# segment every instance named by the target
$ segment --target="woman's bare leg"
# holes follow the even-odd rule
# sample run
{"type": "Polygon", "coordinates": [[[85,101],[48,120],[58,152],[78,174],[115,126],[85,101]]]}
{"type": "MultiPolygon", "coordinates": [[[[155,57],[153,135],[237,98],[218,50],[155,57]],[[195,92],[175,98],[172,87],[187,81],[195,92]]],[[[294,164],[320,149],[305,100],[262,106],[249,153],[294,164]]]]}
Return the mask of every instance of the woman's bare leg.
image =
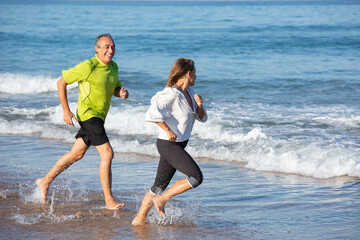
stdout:
{"type": "Polygon", "coordinates": [[[154,194],[149,190],[146,194],[142,202],[142,204],[136,216],[132,222],[132,224],[133,226],[144,225],[146,224],[146,217],[154,204],[153,203],[153,199],[156,195],[154,194]]]}
{"type": "Polygon", "coordinates": [[[175,196],[184,192],[192,188],[192,186],[191,186],[186,178],[178,180],[172,187],[171,187],[165,192],[163,194],[153,197],[153,202],[157,210],[162,216],[166,217],[165,212],[165,205],[168,200],[174,196],[175,196]]]}

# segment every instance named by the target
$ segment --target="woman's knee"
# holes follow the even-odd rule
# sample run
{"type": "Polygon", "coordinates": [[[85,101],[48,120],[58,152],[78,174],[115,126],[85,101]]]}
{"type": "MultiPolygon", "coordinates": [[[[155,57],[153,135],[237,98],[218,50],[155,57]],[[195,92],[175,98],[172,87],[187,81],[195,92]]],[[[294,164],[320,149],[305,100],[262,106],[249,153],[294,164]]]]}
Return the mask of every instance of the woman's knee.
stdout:
{"type": "Polygon", "coordinates": [[[199,186],[203,181],[203,175],[201,174],[195,177],[192,176],[187,178],[189,183],[192,187],[193,188],[195,188],[199,186]]]}
{"type": "Polygon", "coordinates": [[[159,185],[154,184],[150,189],[151,192],[156,195],[159,195],[163,193],[168,185],[167,184],[159,185]]]}

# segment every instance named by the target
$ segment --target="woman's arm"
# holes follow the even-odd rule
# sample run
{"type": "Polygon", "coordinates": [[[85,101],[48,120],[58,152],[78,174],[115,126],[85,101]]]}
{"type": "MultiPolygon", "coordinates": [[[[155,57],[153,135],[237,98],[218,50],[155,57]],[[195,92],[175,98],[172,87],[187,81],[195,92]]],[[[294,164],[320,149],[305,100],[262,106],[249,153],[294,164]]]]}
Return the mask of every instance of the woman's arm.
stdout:
{"type": "Polygon", "coordinates": [[[169,141],[176,141],[177,136],[174,133],[168,126],[165,122],[155,122],[159,127],[165,131],[169,139],[169,141]]]}
{"type": "Polygon", "coordinates": [[[203,118],[205,114],[205,112],[203,106],[202,107],[203,100],[201,96],[197,94],[194,94],[194,99],[198,106],[197,111],[197,115],[198,115],[200,119],[204,119],[203,118]]]}

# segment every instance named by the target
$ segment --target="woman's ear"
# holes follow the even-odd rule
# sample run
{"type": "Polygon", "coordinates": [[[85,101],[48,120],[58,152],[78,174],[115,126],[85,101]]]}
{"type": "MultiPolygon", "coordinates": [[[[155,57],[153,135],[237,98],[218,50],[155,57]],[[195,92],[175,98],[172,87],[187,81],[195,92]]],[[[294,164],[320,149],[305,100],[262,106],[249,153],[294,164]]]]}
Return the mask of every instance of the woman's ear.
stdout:
{"type": "Polygon", "coordinates": [[[187,77],[190,78],[190,75],[191,71],[189,70],[186,74],[187,77]]]}

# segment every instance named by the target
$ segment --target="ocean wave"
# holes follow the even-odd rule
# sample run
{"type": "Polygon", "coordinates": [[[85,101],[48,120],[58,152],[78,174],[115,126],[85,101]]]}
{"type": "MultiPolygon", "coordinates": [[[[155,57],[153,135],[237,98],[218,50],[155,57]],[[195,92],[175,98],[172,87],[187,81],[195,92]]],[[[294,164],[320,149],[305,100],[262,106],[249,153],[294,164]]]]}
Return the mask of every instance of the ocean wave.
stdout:
{"type": "MultiPolygon", "coordinates": [[[[50,92],[57,92],[57,80],[60,78],[49,75],[39,75],[31,76],[33,75],[22,74],[2,73],[0,76],[0,93],[17,94],[36,94],[50,92]]],[[[74,88],[76,84],[70,87],[68,88],[74,88]]]]}
{"type": "Polygon", "coordinates": [[[16,134],[20,135],[33,134],[42,132],[45,128],[41,125],[43,124],[38,124],[28,121],[24,120],[20,120],[8,121],[4,119],[0,118],[0,134],[16,134]]]}
{"type": "Polygon", "coordinates": [[[330,125],[338,127],[341,126],[345,128],[360,128],[360,116],[356,116],[352,115],[348,117],[326,116],[313,118],[315,119],[314,120],[330,125]]]}
{"type": "MultiPolygon", "coordinates": [[[[360,177],[360,152],[354,144],[345,144],[333,139],[318,136],[306,137],[297,137],[302,128],[298,130],[291,130],[297,126],[298,122],[313,121],[309,126],[312,133],[316,133],[316,126],[311,126],[317,123],[324,123],[328,128],[337,129],[358,127],[360,119],[352,114],[343,115],[329,112],[335,107],[321,109],[317,109],[317,114],[306,109],[286,109],[293,112],[292,123],[281,124],[282,114],[277,111],[271,111],[266,113],[265,118],[276,118],[277,125],[249,124],[253,119],[257,119],[261,114],[255,111],[253,105],[251,110],[244,108],[231,118],[213,108],[208,109],[209,119],[205,124],[196,122],[194,127],[193,134],[187,149],[196,160],[201,158],[227,162],[238,162],[248,169],[295,174],[322,179],[343,176],[360,177]],[[282,132],[274,134],[272,127],[282,132]],[[294,137],[284,137],[293,131],[294,137]],[[245,114],[241,111],[254,113],[254,115],[245,114]],[[275,114],[269,116],[270,112],[275,114]]],[[[148,106],[142,105],[131,105],[125,102],[120,101],[110,109],[105,125],[114,151],[121,153],[131,153],[159,157],[155,144],[158,133],[156,124],[146,122],[144,118],[148,106]]],[[[64,125],[63,120],[63,114],[61,105],[42,109],[21,109],[13,108],[11,114],[22,117],[11,121],[0,117],[0,134],[35,135],[45,139],[53,139],[72,144],[76,141],[74,137],[80,126],[75,121],[75,127],[64,125]],[[35,117],[40,114],[44,115],[41,121],[35,117]]],[[[74,113],[76,110],[76,102],[70,102],[70,108],[74,113]]],[[[257,106],[258,112],[263,109],[257,106]]]]}
{"type": "Polygon", "coordinates": [[[315,142],[310,144],[307,144],[298,149],[294,148],[291,144],[287,144],[287,146],[277,150],[271,147],[265,152],[259,153],[250,157],[245,167],[256,170],[263,171],[277,172],[311,177],[320,179],[324,179],[343,176],[360,177],[360,160],[358,156],[360,152],[356,149],[348,149],[334,144],[331,146],[321,146],[315,142]]]}

